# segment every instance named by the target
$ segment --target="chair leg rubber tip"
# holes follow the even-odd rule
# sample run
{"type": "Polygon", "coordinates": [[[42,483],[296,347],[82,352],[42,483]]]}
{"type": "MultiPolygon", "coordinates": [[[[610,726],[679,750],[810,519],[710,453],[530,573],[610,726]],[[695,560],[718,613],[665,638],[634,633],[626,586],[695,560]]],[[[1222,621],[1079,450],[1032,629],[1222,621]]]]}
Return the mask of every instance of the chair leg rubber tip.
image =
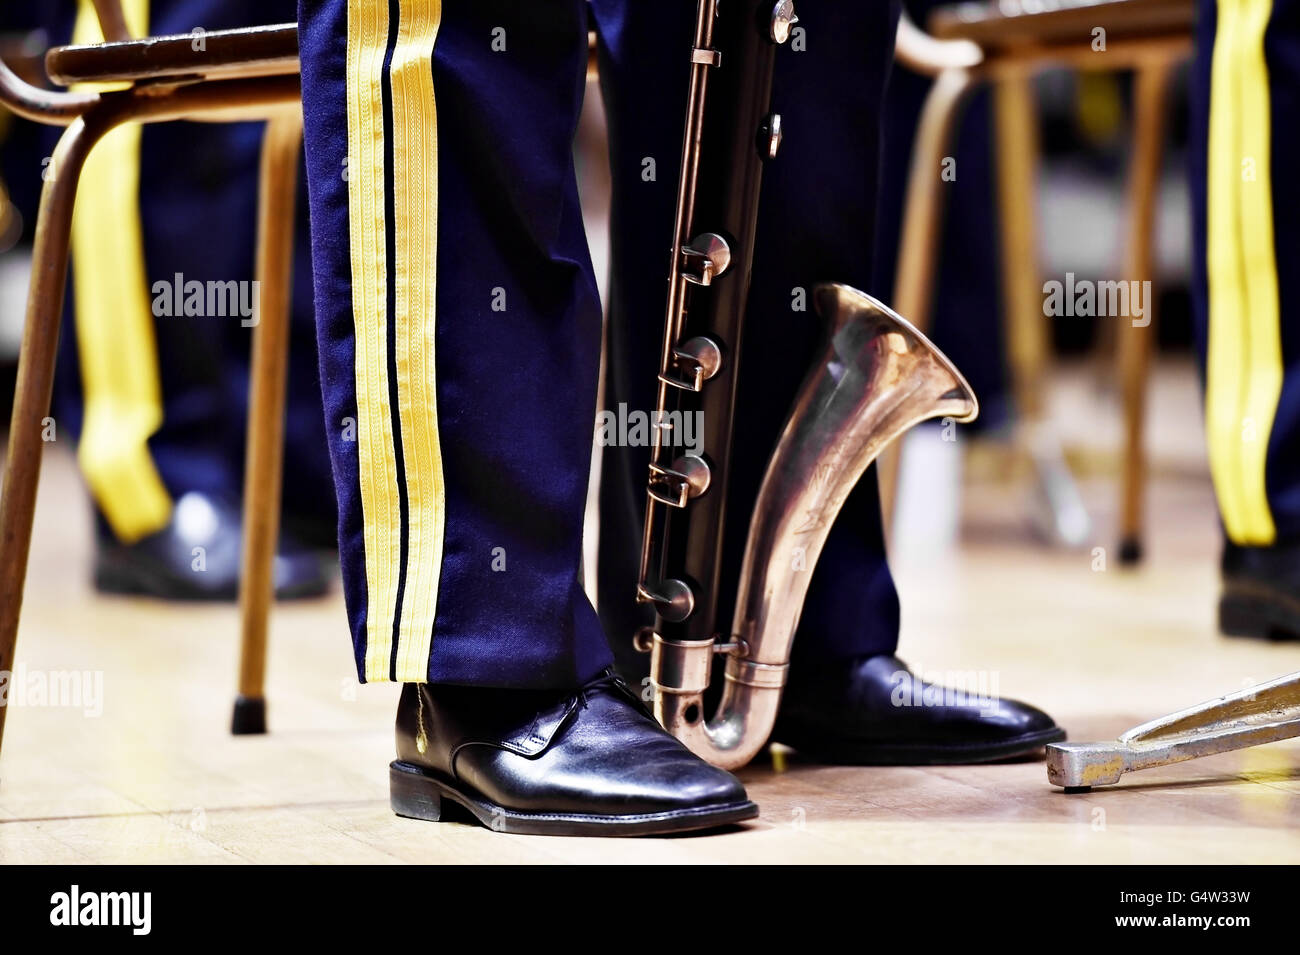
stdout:
{"type": "Polygon", "coordinates": [[[258,735],[267,733],[266,714],[266,702],[264,697],[246,697],[241,695],[237,697],[234,705],[231,731],[233,735],[258,735]]]}
{"type": "Polygon", "coordinates": [[[1142,561],[1143,551],[1141,541],[1135,537],[1126,537],[1121,540],[1119,551],[1119,558],[1121,565],[1128,566],[1135,565],[1142,561]]]}
{"type": "Polygon", "coordinates": [[[1062,788],[1066,794],[1079,794],[1091,792],[1092,787],[1087,785],[1081,786],[1068,786],[1062,788]]]}

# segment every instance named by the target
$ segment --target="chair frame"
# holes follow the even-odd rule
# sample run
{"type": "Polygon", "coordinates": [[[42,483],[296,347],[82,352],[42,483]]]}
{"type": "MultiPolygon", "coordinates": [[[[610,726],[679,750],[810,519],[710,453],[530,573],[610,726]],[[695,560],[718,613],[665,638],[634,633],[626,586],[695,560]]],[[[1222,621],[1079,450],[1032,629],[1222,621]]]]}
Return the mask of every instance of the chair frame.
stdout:
{"type": "MultiPolygon", "coordinates": [[[[52,157],[53,172],[43,184],[35,233],[31,277],[0,500],[0,671],[12,671],[26,575],[43,447],[40,424],[49,412],[68,265],[71,222],[80,175],[90,151],[110,131],[128,122],[155,123],[188,120],[225,122],[267,120],[261,160],[256,271],[263,295],[253,333],[240,592],[241,644],[238,691],[232,723],[233,733],[265,733],[265,666],[268,613],[273,593],[272,569],[279,524],[294,212],[302,122],[295,25],[280,27],[280,56],[264,56],[266,30],[226,31],[207,35],[216,42],[192,72],[147,71],[123,89],[103,92],[52,92],[25,83],[0,61],[0,104],[23,118],[65,128],[52,157]]],[[[118,0],[94,0],[107,43],[91,48],[62,48],[79,53],[109,47],[125,55],[150,45],[131,41],[118,0]]],[[[9,707],[0,705],[0,744],[9,707]]]]}

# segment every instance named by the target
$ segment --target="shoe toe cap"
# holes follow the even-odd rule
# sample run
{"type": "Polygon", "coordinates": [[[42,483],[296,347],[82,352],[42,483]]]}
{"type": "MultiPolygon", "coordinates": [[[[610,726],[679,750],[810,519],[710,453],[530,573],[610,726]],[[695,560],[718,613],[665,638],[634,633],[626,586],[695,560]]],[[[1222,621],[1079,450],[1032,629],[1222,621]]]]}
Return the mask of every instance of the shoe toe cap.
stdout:
{"type": "Polygon", "coordinates": [[[981,714],[985,723],[990,726],[998,728],[1008,738],[1048,734],[1055,730],[1059,729],[1054,719],[1046,712],[1032,705],[1012,699],[1001,699],[988,711],[981,714]]]}
{"type": "Polygon", "coordinates": [[[719,806],[743,803],[749,799],[741,781],[728,772],[709,765],[699,759],[696,765],[685,770],[672,791],[675,796],[693,805],[704,806],[719,806]]]}
{"type": "Polygon", "coordinates": [[[742,783],[731,773],[710,765],[667,734],[659,730],[653,738],[647,739],[627,753],[630,758],[620,771],[607,778],[611,796],[648,812],[675,809],[706,808],[745,803],[748,797],[742,783]]]}

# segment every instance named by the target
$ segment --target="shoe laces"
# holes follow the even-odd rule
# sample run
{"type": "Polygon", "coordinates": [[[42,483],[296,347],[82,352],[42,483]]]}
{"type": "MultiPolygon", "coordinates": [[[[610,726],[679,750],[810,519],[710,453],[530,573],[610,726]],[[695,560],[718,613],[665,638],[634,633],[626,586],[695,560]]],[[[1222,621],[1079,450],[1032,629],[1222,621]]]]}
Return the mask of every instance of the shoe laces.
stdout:
{"type": "Polygon", "coordinates": [[[608,667],[596,677],[579,688],[575,694],[576,704],[585,710],[589,704],[589,694],[602,690],[609,691],[620,694],[646,716],[653,719],[653,713],[640,696],[612,667],[608,667]]]}

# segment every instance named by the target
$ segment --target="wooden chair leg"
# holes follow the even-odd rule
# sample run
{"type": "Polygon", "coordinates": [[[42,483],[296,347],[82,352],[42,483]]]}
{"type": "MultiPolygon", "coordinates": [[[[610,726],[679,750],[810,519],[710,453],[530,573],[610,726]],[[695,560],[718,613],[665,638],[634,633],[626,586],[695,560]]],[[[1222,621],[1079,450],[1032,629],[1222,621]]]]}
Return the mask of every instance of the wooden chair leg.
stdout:
{"type": "MultiPolygon", "coordinates": [[[[1120,562],[1131,565],[1141,560],[1146,462],[1144,444],[1144,427],[1147,379],[1156,328],[1154,322],[1154,295],[1148,295],[1143,321],[1125,319],[1118,329],[1117,359],[1123,406],[1124,442],[1120,495],[1120,562]]],[[[1154,275],[1154,250],[1156,202],[1162,156],[1162,143],[1171,69],[1165,62],[1138,69],[1136,77],[1133,143],[1128,186],[1128,244],[1129,278],[1138,283],[1152,282],[1154,275]]],[[[1138,284],[1138,289],[1150,289],[1153,285],[1138,284]]]]}
{"type": "Polygon", "coordinates": [[[294,109],[277,115],[267,122],[262,153],[259,204],[257,267],[260,297],[253,336],[246,458],[240,607],[242,632],[238,690],[232,721],[233,734],[266,733],[264,684],[265,680],[268,616],[274,588],[273,571],[279,525],[292,268],[293,236],[298,165],[302,132],[301,113],[294,109]]]}
{"type": "MultiPolygon", "coordinates": [[[[934,281],[944,210],[943,160],[950,154],[961,109],[977,78],[967,69],[953,68],[942,71],[936,78],[923,107],[910,163],[892,307],[925,333],[930,323],[934,281]]],[[[883,520],[887,535],[892,524],[901,456],[899,444],[894,443],[879,457],[877,467],[883,520]]]]}
{"type": "Polygon", "coordinates": [[[1042,533],[1051,542],[1072,547],[1083,546],[1090,531],[1090,521],[1073,478],[1065,462],[1061,439],[1046,417],[1042,391],[1049,350],[1048,330],[1044,315],[1037,243],[1035,197],[1039,140],[1031,77],[1024,72],[1008,72],[994,84],[995,139],[1002,281],[1009,373],[1018,416],[1016,431],[1018,444],[1033,466],[1039,497],[1039,512],[1034,516],[1042,533]]]}
{"type": "MultiPolygon", "coordinates": [[[[38,212],[24,330],[0,498],[0,673],[12,672],[44,442],[42,434],[49,411],[68,265],[71,224],[77,186],[87,154],[110,126],[90,116],[72,122],[62,136],[47,169],[38,212]]],[[[8,707],[0,700],[0,742],[8,707]]]]}

